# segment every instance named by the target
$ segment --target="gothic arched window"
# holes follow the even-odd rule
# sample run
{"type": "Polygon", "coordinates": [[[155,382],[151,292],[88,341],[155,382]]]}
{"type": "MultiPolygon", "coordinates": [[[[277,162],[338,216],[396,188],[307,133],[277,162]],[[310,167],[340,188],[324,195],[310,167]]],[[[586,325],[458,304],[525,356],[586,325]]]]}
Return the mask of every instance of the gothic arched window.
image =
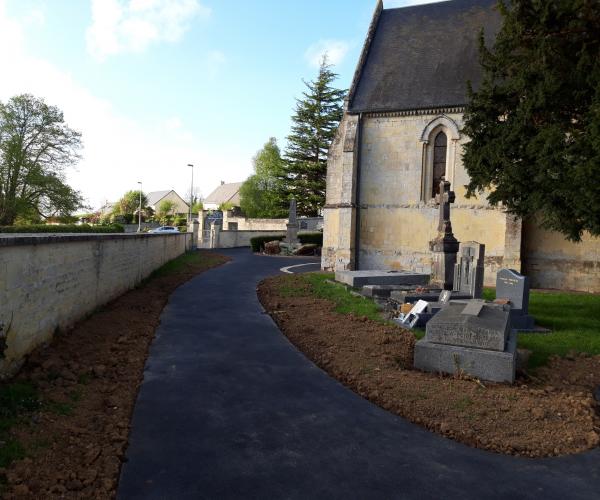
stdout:
{"type": "Polygon", "coordinates": [[[439,193],[439,187],[441,180],[446,174],[447,141],[447,135],[441,130],[436,136],[434,140],[433,157],[432,195],[432,197],[439,193]]]}

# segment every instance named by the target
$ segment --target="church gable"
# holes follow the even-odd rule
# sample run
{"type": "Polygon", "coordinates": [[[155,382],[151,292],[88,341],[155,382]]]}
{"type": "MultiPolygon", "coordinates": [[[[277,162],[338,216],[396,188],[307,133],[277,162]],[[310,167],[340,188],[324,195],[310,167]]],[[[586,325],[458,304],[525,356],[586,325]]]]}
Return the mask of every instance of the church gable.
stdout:
{"type": "Polygon", "coordinates": [[[365,57],[358,66],[356,83],[352,90],[348,111],[352,113],[397,111],[436,108],[465,105],[467,98],[467,79],[477,88],[481,78],[478,53],[478,34],[483,27],[487,42],[492,40],[500,27],[500,16],[495,8],[496,0],[454,0],[445,2],[403,8],[376,10],[375,29],[365,48],[365,57]]]}

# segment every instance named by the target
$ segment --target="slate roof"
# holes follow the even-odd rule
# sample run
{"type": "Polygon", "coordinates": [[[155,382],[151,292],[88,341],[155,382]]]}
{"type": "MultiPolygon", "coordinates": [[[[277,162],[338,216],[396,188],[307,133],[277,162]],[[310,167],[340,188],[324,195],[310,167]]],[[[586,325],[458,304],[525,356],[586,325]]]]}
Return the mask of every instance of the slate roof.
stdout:
{"type": "Polygon", "coordinates": [[[240,203],[240,198],[239,191],[243,183],[241,182],[237,183],[229,183],[223,184],[218,187],[204,200],[204,204],[209,203],[219,205],[223,203],[229,202],[238,207],[240,203]]]}
{"type": "Polygon", "coordinates": [[[159,191],[147,193],[148,206],[154,206],[158,204],[163,198],[169,194],[172,190],[166,190],[164,191],[159,191]]]}
{"type": "Polygon", "coordinates": [[[357,68],[357,84],[351,91],[351,98],[348,109],[350,113],[423,109],[465,105],[467,100],[466,83],[469,79],[476,89],[481,79],[478,52],[478,40],[480,29],[484,28],[486,43],[491,43],[501,25],[501,17],[495,8],[496,0],[455,0],[403,8],[385,9],[380,14],[372,41],[367,40],[365,48],[366,54],[365,62],[357,68]]]}

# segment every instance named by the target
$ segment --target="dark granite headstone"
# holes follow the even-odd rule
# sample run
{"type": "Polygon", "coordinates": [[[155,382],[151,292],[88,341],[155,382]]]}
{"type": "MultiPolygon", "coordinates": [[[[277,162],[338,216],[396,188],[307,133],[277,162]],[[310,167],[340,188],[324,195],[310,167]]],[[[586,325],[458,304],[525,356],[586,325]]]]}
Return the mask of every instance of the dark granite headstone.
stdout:
{"type": "Polygon", "coordinates": [[[497,273],[496,286],[496,299],[507,299],[511,308],[510,314],[511,320],[511,327],[518,330],[532,330],[534,327],[534,318],[528,314],[529,296],[530,287],[529,282],[529,278],[511,269],[502,269],[497,273]]]}

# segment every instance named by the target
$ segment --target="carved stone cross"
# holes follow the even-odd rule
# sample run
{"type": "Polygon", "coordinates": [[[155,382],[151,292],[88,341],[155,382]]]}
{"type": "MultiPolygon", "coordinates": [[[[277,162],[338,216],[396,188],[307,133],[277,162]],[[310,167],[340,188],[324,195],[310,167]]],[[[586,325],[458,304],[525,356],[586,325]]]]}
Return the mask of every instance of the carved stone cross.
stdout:
{"type": "Polygon", "coordinates": [[[439,204],[439,217],[438,232],[442,235],[452,235],[452,228],[450,218],[450,204],[455,202],[455,195],[454,191],[450,191],[450,182],[445,180],[442,176],[440,183],[439,195],[438,193],[435,198],[437,204],[439,204]]]}

